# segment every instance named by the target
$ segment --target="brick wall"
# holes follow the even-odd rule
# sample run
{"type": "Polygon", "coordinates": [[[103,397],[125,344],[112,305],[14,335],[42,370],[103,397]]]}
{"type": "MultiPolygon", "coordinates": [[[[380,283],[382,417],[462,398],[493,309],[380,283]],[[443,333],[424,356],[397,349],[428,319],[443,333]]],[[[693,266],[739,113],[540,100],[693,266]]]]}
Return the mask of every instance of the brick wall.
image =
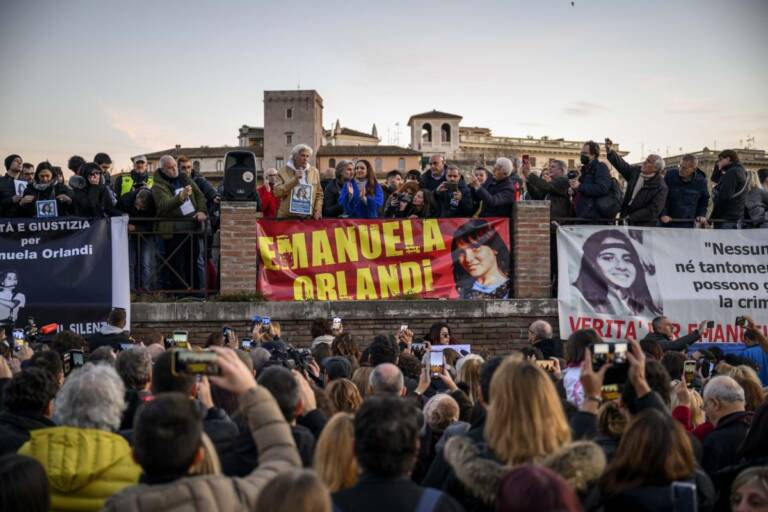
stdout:
{"type": "Polygon", "coordinates": [[[402,324],[406,324],[420,337],[427,333],[431,324],[440,321],[448,323],[458,341],[472,345],[475,352],[485,350],[493,354],[503,354],[514,348],[527,346],[528,326],[533,320],[541,318],[549,321],[557,331],[557,308],[555,300],[433,301],[389,301],[376,303],[364,302],[305,302],[223,303],[211,302],[195,304],[132,304],[132,333],[136,339],[145,340],[156,334],[168,335],[175,329],[188,330],[192,343],[203,343],[210,333],[220,332],[225,325],[234,328],[240,338],[245,335],[250,326],[250,318],[254,315],[267,315],[281,324],[284,340],[301,347],[307,347],[311,341],[310,326],[312,319],[341,317],[346,331],[351,333],[361,346],[366,346],[376,334],[396,332],[402,324]]]}
{"type": "Polygon", "coordinates": [[[247,293],[252,293],[256,291],[257,281],[257,250],[256,223],[261,214],[257,212],[256,202],[222,202],[220,210],[220,237],[221,241],[220,262],[220,294],[247,293]]]}
{"type": "Polygon", "coordinates": [[[520,298],[548,298],[551,292],[550,273],[550,201],[523,201],[515,204],[513,210],[512,229],[513,235],[512,239],[514,270],[513,280],[515,297],[520,298]]]}

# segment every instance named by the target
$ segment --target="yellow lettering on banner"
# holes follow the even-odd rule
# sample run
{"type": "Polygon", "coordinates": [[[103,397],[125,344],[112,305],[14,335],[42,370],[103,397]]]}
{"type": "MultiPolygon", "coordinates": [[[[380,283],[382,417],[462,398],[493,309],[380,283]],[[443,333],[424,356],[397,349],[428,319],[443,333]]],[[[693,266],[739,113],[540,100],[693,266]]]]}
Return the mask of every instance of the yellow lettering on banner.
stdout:
{"type": "Polygon", "coordinates": [[[346,300],[350,299],[347,288],[346,276],[344,271],[336,271],[336,279],[338,290],[338,295],[340,300],[346,300]]]}
{"type": "Polygon", "coordinates": [[[382,225],[385,250],[385,254],[387,257],[396,256],[401,256],[404,252],[395,247],[401,242],[400,236],[395,234],[395,232],[399,226],[399,222],[394,221],[392,222],[386,222],[382,225]]]}
{"type": "Polygon", "coordinates": [[[298,276],[294,281],[293,287],[294,295],[294,300],[300,301],[301,300],[310,300],[314,299],[314,292],[312,280],[309,276],[298,276]]]}
{"type": "Polygon", "coordinates": [[[334,228],[338,263],[355,262],[359,261],[356,232],[354,226],[350,226],[345,228],[334,228]]]}
{"type": "Polygon", "coordinates": [[[423,221],[423,252],[431,252],[437,250],[445,250],[445,245],[442,234],[440,230],[438,219],[427,219],[423,221]]]}
{"type": "Polygon", "coordinates": [[[270,270],[275,270],[278,268],[275,262],[276,255],[274,251],[274,238],[266,236],[258,236],[258,242],[259,250],[263,264],[265,269],[270,270]]]}
{"type": "Polygon", "coordinates": [[[385,266],[377,266],[377,271],[379,282],[381,298],[396,297],[400,295],[399,279],[398,276],[397,265],[393,264],[385,266]]]}
{"type": "Polygon", "coordinates": [[[412,220],[403,220],[402,223],[403,239],[403,243],[406,248],[414,246],[413,231],[412,226],[412,220]]]}
{"type": "Polygon", "coordinates": [[[422,274],[420,266],[416,263],[412,262],[405,262],[400,265],[403,285],[403,294],[414,294],[423,292],[422,274]]]}
{"type": "Polygon", "coordinates": [[[373,300],[378,298],[377,296],[373,278],[369,268],[361,268],[357,270],[356,296],[357,300],[373,300]]]}
{"type": "Polygon", "coordinates": [[[432,270],[431,265],[431,261],[427,259],[422,260],[422,264],[424,271],[424,275],[425,291],[431,291],[434,289],[433,280],[432,270]]]}
{"type": "Polygon", "coordinates": [[[288,235],[281,235],[277,237],[278,254],[286,254],[290,253],[292,263],[290,267],[283,265],[282,268],[300,269],[308,267],[307,249],[305,237],[303,233],[294,233],[289,241],[288,235]]]}
{"type": "Polygon", "coordinates": [[[312,265],[315,266],[333,265],[334,263],[333,255],[328,237],[326,231],[322,230],[312,232],[312,265]]]}
{"type": "Polygon", "coordinates": [[[368,226],[363,225],[359,226],[360,242],[361,253],[363,257],[370,260],[374,260],[381,256],[382,252],[381,233],[380,233],[378,224],[372,224],[368,226]]]}
{"type": "Polygon", "coordinates": [[[335,287],[335,279],[333,274],[329,273],[321,273],[316,276],[317,292],[317,300],[338,300],[338,296],[335,287]]]}

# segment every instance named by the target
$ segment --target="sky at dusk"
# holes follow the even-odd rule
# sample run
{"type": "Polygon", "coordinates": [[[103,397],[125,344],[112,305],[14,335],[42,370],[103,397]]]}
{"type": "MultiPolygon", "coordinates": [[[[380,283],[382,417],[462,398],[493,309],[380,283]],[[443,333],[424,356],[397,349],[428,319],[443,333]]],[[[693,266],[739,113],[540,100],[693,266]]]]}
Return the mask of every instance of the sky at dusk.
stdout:
{"type": "Polygon", "coordinates": [[[631,162],[658,148],[662,155],[711,148],[743,147],[752,135],[758,148],[768,149],[768,0],[590,0],[484,1],[295,2],[249,1],[183,1],[1,0],[0,5],[0,120],[0,155],[18,153],[33,163],[46,159],[65,168],[67,157],[77,153],[89,160],[99,151],[110,153],[117,169],[130,168],[129,156],[181,146],[237,144],[237,128],[244,124],[263,126],[263,90],[316,89],[324,99],[324,127],[340,119],[342,125],[367,132],[375,122],[383,144],[393,141],[398,121],[400,146],[410,141],[408,116],[432,109],[463,115],[462,126],[490,127],[495,135],[564,137],[572,140],[612,138],[630,151],[631,162]]]}

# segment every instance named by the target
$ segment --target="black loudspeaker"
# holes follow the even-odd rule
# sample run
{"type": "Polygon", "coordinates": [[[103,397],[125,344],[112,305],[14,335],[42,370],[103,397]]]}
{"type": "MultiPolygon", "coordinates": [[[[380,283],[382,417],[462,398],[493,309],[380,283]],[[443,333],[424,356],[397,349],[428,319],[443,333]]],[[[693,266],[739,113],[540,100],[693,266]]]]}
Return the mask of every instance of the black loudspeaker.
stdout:
{"type": "Polygon", "coordinates": [[[253,152],[246,151],[230,151],[225,154],[223,195],[225,200],[230,201],[257,201],[256,182],[256,158],[253,152]]]}

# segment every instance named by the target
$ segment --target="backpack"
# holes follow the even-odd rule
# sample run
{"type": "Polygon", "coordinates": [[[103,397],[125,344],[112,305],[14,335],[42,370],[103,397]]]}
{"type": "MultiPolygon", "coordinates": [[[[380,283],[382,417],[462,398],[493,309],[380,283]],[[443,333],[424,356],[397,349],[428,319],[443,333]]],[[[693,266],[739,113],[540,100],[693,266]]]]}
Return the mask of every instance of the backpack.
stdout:
{"type": "Polygon", "coordinates": [[[621,209],[623,198],[623,193],[616,178],[611,177],[611,187],[607,194],[601,196],[596,199],[595,204],[598,213],[601,218],[614,219],[621,209]]]}

